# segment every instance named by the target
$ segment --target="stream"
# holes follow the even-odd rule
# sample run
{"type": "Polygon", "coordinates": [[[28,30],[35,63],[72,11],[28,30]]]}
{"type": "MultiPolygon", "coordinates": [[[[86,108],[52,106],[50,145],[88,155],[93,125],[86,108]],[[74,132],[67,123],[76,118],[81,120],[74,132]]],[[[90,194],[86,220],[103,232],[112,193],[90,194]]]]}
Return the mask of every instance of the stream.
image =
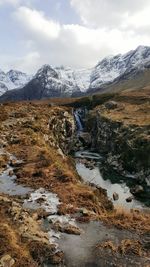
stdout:
{"type": "MultiPolygon", "coordinates": [[[[132,209],[132,208],[136,209],[149,210],[148,207],[150,207],[150,201],[148,196],[150,195],[150,187],[148,186],[144,189],[145,191],[137,200],[130,191],[130,187],[136,185],[136,181],[132,174],[127,177],[124,177],[111,170],[108,171],[107,175],[101,174],[100,169],[101,163],[103,166],[103,157],[99,153],[88,150],[84,150],[82,147],[82,150],[76,151],[74,155],[76,159],[76,169],[78,173],[82,178],[84,182],[89,183],[95,184],[95,186],[99,186],[107,190],[107,194],[109,198],[113,202],[114,206],[120,206],[126,209],[132,209]],[[117,194],[118,199],[114,200],[113,194],[117,194]]],[[[79,108],[74,111],[74,118],[76,123],[77,131],[77,135],[80,140],[80,135],[85,132],[85,127],[83,122],[85,118],[86,114],[85,109],[79,108]]]]}
{"type": "MultiPolygon", "coordinates": [[[[114,255],[103,250],[96,249],[97,244],[110,240],[117,245],[124,239],[133,239],[138,240],[139,236],[136,234],[126,230],[120,230],[113,227],[109,227],[98,221],[92,221],[88,223],[77,223],[74,218],[69,215],[63,216],[57,215],[57,207],[60,203],[57,195],[40,188],[36,190],[16,184],[15,179],[17,178],[13,173],[13,168],[9,163],[7,168],[0,176],[0,192],[11,195],[19,195],[24,196],[24,200],[23,207],[31,210],[41,208],[50,213],[50,214],[43,222],[43,230],[49,233],[50,242],[56,244],[58,248],[64,252],[65,258],[65,263],[60,264],[56,267],[96,267],[125,266],[144,266],[145,262],[145,258],[132,255],[123,256],[119,255],[114,255]],[[81,234],[79,235],[68,234],[59,232],[52,229],[52,224],[57,221],[59,221],[61,225],[72,225],[81,229],[81,234]],[[38,200],[42,198],[43,202],[41,204],[38,200]],[[10,175],[11,171],[13,175],[10,175]]],[[[131,208],[146,209],[144,203],[133,198],[132,202],[128,203],[126,201],[127,198],[132,196],[129,187],[126,182],[120,179],[120,182],[112,182],[111,176],[106,178],[100,173],[99,164],[102,158],[99,154],[87,150],[85,151],[79,151],[75,152],[76,170],[86,184],[90,182],[107,190],[108,197],[113,201],[114,205],[120,205],[126,208],[131,208]],[[94,164],[92,168],[87,167],[83,160],[94,161],[94,164]],[[119,195],[119,199],[116,201],[113,200],[113,193],[115,192],[119,195]]],[[[78,133],[83,131],[84,128],[80,119],[78,112],[74,114],[78,127],[78,133]]],[[[44,263],[43,267],[48,267],[57,266],[48,263],[44,263]]]]}
{"type": "MultiPolygon", "coordinates": [[[[107,194],[115,206],[120,206],[127,209],[135,208],[140,209],[147,209],[146,205],[142,202],[135,199],[133,195],[131,194],[130,189],[126,182],[122,179],[122,177],[117,177],[116,173],[116,177],[112,177],[111,175],[104,179],[103,175],[100,173],[99,164],[94,164],[93,168],[86,167],[84,163],[80,162],[80,160],[76,160],[76,168],[78,173],[82,178],[85,182],[90,182],[103,188],[107,190],[107,194]],[[113,199],[113,193],[117,193],[119,198],[116,200],[113,199]],[[131,196],[132,200],[131,202],[127,202],[126,199],[130,198],[131,196]],[[117,178],[118,178],[118,182],[116,182],[117,178]]],[[[75,157],[83,159],[84,158],[94,160],[100,160],[101,156],[97,153],[96,153],[85,151],[75,153],[75,157]]]]}
{"type": "MultiPolygon", "coordinates": [[[[43,230],[48,232],[50,243],[55,244],[58,250],[62,250],[65,256],[64,261],[65,262],[58,265],[54,265],[46,263],[41,267],[55,267],[53,266],[62,267],[105,267],[118,266],[143,266],[145,263],[145,259],[134,255],[122,256],[118,254],[115,256],[104,249],[101,251],[96,247],[99,243],[111,240],[117,245],[120,244],[121,240],[129,238],[138,239],[139,235],[126,230],[120,230],[113,227],[109,227],[98,221],[92,221],[88,223],[77,223],[74,218],[69,215],[63,216],[57,215],[57,207],[60,203],[56,194],[49,192],[42,188],[36,190],[16,184],[15,180],[16,178],[15,174],[9,175],[13,173],[13,168],[8,164],[7,168],[0,176],[0,193],[3,193],[11,195],[21,195],[24,201],[22,206],[30,210],[41,208],[50,213],[50,215],[43,222],[43,230]],[[62,226],[71,225],[77,227],[81,230],[81,234],[79,235],[68,234],[53,230],[52,225],[58,220],[62,226]],[[42,199],[42,203],[38,202],[42,199]],[[122,264],[126,263],[126,265],[122,264]]],[[[110,181],[104,181],[97,166],[91,170],[85,167],[85,165],[77,161],[76,167],[78,172],[86,182],[91,180],[94,176],[93,182],[103,187],[107,187],[110,198],[114,189],[120,192],[120,202],[123,203],[123,199],[130,193],[122,187],[116,184],[112,189],[110,181]]],[[[97,154],[91,154],[86,151],[86,157],[88,158],[92,156],[97,160],[101,157],[97,154]]],[[[133,200],[132,206],[138,206],[141,204],[133,200]]]]}

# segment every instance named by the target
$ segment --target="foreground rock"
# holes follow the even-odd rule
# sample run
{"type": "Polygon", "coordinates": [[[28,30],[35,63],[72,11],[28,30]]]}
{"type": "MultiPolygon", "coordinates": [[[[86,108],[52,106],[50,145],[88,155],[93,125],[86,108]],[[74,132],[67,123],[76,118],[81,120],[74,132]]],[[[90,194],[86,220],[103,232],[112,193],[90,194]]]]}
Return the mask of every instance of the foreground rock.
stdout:
{"type": "Polygon", "coordinates": [[[115,192],[113,194],[113,200],[116,201],[119,199],[119,194],[115,192]]]}

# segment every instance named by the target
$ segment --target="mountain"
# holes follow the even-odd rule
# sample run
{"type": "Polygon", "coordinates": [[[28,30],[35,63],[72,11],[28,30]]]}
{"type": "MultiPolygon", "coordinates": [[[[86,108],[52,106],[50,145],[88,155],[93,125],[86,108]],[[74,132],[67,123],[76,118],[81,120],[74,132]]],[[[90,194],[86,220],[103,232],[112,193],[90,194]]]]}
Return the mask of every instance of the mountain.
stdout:
{"type": "Polygon", "coordinates": [[[0,95],[4,94],[6,92],[15,88],[20,88],[22,87],[30,81],[32,77],[31,75],[26,75],[28,74],[15,70],[10,70],[10,71],[6,73],[0,69],[0,95]]]}
{"type": "Polygon", "coordinates": [[[72,70],[71,68],[66,68],[62,66],[60,67],[53,68],[49,65],[44,65],[43,67],[39,69],[35,75],[23,88],[19,89],[8,91],[1,97],[1,100],[5,101],[10,100],[25,100],[40,99],[52,97],[69,97],[81,95],[89,88],[90,80],[90,76],[91,70],[89,69],[72,70]]]}
{"type": "MultiPolygon", "coordinates": [[[[30,81],[21,88],[10,91],[6,90],[7,84],[3,82],[4,73],[2,72],[0,76],[1,77],[0,82],[2,82],[1,89],[2,92],[8,91],[0,97],[0,101],[8,101],[40,99],[55,97],[68,97],[81,96],[86,94],[99,93],[107,91],[113,91],[117,89],[114,88],[118,88],[117,90],[124,90],[122,84],[126,83],[125,88],[128,89],[128,81],[135,81],[133,83],[135,87],[139,77],[144,80],[145,72],[149,72],[150,68],[150,47],[144,46],[139,46],[138,48],[129,52],[125,54],[119,54],[115,56],[110,56],[105,58],[98,63],[94,68],[88,69],[83,69],[75,70],[63,66],[54,68],[49,65],[45,65],[37,71],[30,81]]],[[[14,86],[15,83],[15,88],[22,87],[22,83],[19,81],[26,81],[25,74],[16,75],[12,70],[5,75],[10,79],[14,86]],[[22,78],[19,80],[20,76],[22,78]]],[[[147,73],[146,75],[147,79],[148,77],[147,73]]]]}
{"type": "Polygon", "coordinates": [[[126,80],[132,79],[137,75],[147,69],[150,68],[150,47],[142,46],[140,46],[136,49],[131,51],[123,55],[119,54],[115,56],[110,56],[105,58],[97,64],[93,71],[92,72],[91,77],[91,81],[90,86],[88,91],[93,92],[101,89],[102,90],[106,88],[108,84],[109,85],[113,83],[117,84],[118,82],[126,80]]]}

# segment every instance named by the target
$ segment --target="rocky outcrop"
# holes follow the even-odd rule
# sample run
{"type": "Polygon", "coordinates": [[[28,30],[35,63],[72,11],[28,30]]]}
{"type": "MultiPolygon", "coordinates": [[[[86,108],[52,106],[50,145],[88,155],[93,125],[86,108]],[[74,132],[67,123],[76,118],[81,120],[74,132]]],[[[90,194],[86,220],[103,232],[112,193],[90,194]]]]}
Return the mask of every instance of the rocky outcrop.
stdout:
{"type": "MultiPolygon", "coordinates": [[[[149,131],[149,125],[146,125],[146,119],[144,124],[139,125],[139,121],[137,124],[133,124],[130,120],[130,115],[122,104],[118,103],[114,112],[114,105],[112,110],[109,109],[110,105],[109,104],[100,106],[90,113],[88,123],[89,131],[91,127],[91,133],[93,137],[92,144],[94,148],[104,155],[107,165],[110,166],[118,172],[124,175],[131,174],[141,182],[150,181],[150,154],[149,131]],[[119,113],[123,116],[123,112],[127,117],[119,117],[119,113]]],[[[133,110],[136,107],[132,105],[133,110]]],[[[133,121],[134,117],[131,118],[133,121]]],[[[135,116],[134,114],[131,115],[135,116]]],[[[138,117],[138,111],[137,114],[138,117]]]]}
{"type": "Polygon", "coordinates": [[[63,153],[67,154],[72,150],[75,134],[76,127],[75,124],[74,118],[70,111],[65,110],[61,108],[55,107],[57,108],[53,108],[52,113],[49,119],[48,125],[51,135],[50,137],[49,134],[46,138],[50,140],[52,146],[57,148],[61,154],[61,149],[63,153]]]}

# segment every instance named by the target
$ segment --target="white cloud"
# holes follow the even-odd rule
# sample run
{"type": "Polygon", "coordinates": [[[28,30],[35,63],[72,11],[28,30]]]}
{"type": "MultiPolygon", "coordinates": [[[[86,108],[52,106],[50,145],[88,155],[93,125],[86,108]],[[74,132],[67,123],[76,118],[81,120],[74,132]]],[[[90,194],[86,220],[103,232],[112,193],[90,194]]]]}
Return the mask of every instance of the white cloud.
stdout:
{"type": "Polygon", "coordinates": [[[72,8],[73,6],[80,16],[82,21],[85,25],[90,25],[90,26],[110,28],[117,27],[117,28],[123,25],[128,24],[128,20],[132,19],[139,24],[144,20],[149,20],[149,15],[148,11],[147,13],[143,12],[143,10],[147,10],[147,8],[150,8],[150,1],[148,0],[121,0],[70,0],[72,6],[72,8]]]}
{"type": "Polygon", "coordinates": [[[143,27],[149,27],[149,34],[150,32],[150,21],[149,17],[150,13],[150,4],[142,10],[137,12],[131,16],[127,16],[126,23],[127,26],[130,27],[134,28],[135,30],[140,28],[143,29],[145,28],[143,27]]]}
{"type": "Polygon", "coordinates": [[[58,22],[46,17],[44,13],[35,9],[30,8],[26,6],[22,6],[17,8],[14,14],[14,18],[24,35],[23,45],[26,47],[26,53],[24,57],[18,58],[11,61],[14,66],[24,70],[32,72],[42,65],[47,63],[54,66],[59,65],[69,65],[73,67],[89,67],[93,66],[106,55],[126,52],[131,49],[135,49],[139,45],[150,45],[150,34],[148,31],[150,23],[147,17],[148,7],[146,11],[146,0],[140,10],[142,0],[133,0],[131,4],[128,0],[124,1],[116,0],[112,1],[108,0],[71,0],[72,6],[77,9],[84,23],[83,25],[75,24],[61,24],[58,22]],[[134,8],[135,1],[137,4],[134,8]],[[115,14],[119,14],[116,18],[115,14]],[[129,8],[129,2],[130,4],[130,11],[129,8]],[[144,15],[144,21],[142,19],[144,15]]]}
{"type": "Polygon", "coordinates": [[[1,67],[2,66],[3,66],[3,70],[6,71],[10,70],[11,69],[15,69],[23,71],[25,71],[28,73],[33,73],[37,70],[37,66],[40,66],[40,56],[38,52],[37,51],[33,51],[18,57],[14,55],[5,55],[5,54],[0,56],[1,67]]]}
{"type": "Polygon", "coordinates": [[[38,34],[39,33],[44,36],[46,36],[49,38],[57,38],[59,34],[60,29],[60,25],[57,23],[51,20],[46,19],[44,16],[43,12],[40,12],[36,10],[28,8],[29,7],[19,7],[16,13],[15,14],[16,18],[21,22],[26,29],[38,34]]]}

